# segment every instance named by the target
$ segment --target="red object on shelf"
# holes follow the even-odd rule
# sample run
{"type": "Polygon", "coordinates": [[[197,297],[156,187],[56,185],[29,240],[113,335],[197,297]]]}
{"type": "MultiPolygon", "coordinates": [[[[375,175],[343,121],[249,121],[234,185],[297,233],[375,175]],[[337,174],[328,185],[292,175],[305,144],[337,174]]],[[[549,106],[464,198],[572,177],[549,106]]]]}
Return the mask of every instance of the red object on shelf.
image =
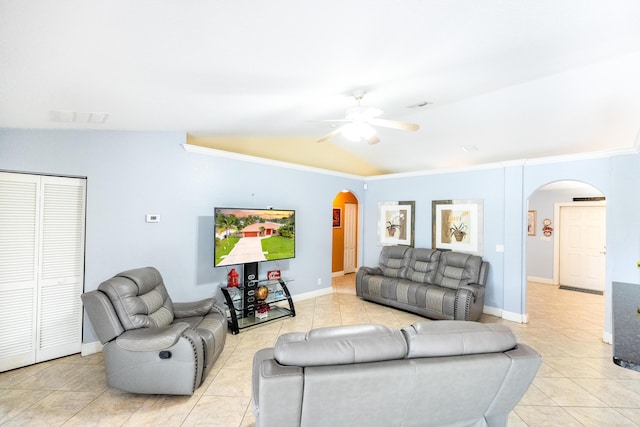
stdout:
{"type": "Polygon", "coordinates": [[[235,269],[236,268],[232,268],[230,272],[228,274],[228,278],[227,287],[238,287],[238,279],[239,275],[235,269]]]}
{"type": "Polygon", "coordinates": [[[259,303],[256,310],[259,313],[265,313],[269,311],[270,311],[270,307],[268,304],[264,303],[259,303]]]}
{"type": "Polygon", "coordinates": [[[280,270],[272,270],[267,272],[267,279],[270,280],[277,280],[281,278],[281,274],[280,270]]]}

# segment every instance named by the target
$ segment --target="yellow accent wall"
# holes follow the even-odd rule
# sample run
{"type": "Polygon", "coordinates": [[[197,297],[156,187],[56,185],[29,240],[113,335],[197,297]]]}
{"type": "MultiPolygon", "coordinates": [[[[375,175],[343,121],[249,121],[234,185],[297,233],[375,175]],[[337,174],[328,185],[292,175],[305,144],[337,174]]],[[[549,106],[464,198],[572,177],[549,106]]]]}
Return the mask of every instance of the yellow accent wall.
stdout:
{"type": "Polygon", "coordinates": [[[210,148],[269,159],[281,161],[363,176],[373,176],[387,173],[367,163],[345,150],[328,141],[318,143],[312,138],[246,137],[198,137],[191,135],[187,135],[187,144],[210,148]]]}
{"type": "MultiPolygon", "coordinates": [[[[344,208],[346,203],[352,203],[356,205],[356,209],[358,210],[358,201],[354,194],[350,192],[341,192],[334,198],[333,205],[334,208],[341,208],[341,228],[333,228],[332,253],[332,272],[336,272],[343,271],[344,267],[344,208]]],[[[356,216],[356,230],[358,230],[358,216],[356,216]]],[[[358,258],[358,249],[356,245],[356,261],[358,258]]]]}

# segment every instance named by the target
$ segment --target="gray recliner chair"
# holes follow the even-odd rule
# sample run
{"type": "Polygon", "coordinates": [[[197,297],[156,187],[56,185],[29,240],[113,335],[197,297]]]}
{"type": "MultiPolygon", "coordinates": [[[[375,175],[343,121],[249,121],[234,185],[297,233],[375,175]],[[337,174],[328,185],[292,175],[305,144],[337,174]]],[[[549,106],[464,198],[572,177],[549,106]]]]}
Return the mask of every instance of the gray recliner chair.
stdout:
{"type": "Polygon", "coordinates": [[[173,303],[168,294],[160,274],[153,266],[123,272],[100,284],[96,290],[82,294],[82,300],[92,325],[102,344],[108,386],[134,393],[190,395],[202,384],[224,347],[227,331],[227,320],[222,307],[212,298],[186,303],[173,303]]]}

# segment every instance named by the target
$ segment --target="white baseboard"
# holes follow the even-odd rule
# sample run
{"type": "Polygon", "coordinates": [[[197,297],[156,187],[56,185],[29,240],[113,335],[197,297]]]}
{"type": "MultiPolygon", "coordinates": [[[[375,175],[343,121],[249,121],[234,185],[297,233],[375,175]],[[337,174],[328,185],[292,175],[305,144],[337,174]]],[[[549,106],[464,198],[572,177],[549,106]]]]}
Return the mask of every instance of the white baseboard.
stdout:
{"type": "Polygon", "coordinates": [[[292,298],[294,302],[301,301],[321,296],[329,295],[333,293],[333,287],[327,287],[320,289],[300,294],[293,295],[292,298]]]}
{"type": "Polygon", "coordinates": [[[103,347],[102,343],[98,341],[87,343],[82,343],[81,348],[81,356],[87,356],[92,354],[97,353],[102,351],[103,347]]]}
{"type": "Polygon", "coordinates": [[[359,268],[356,268],[354,272],[350,273],[346,273],[343,271],[332,272],[332,278],[340,277],[344,276],[348,274],[357,274],[359,268]]]}
{"type": "Polygon", "coordinates": [[[483,313],[485,314],[492,315],[510,321],[518,323],[528,323],[528,316],[525,314],[514,313],[505,311],[499,308],[488,306],[483,306],[483,313]]]}
{"type": "Polygon", "coordinates": [[[486,304],[483,308],[483,313],[486,314],[502,318],[502,309],[496,308],[497,307],[486,306],[486,304]]]}
{"type": "Polygon", "coordinates": [[[543,278],[531,276],[527,276],[527,281],[552,285],[555,285],[553,279],[547,278],[543,278]]]}
{"type": "Polygon", "coordinates": [[[506,320],[511,321],[518,323],[528,323],[528,315],[524,314],[509,312],[503,310],[502,317],[502,318],[506,320]]]}

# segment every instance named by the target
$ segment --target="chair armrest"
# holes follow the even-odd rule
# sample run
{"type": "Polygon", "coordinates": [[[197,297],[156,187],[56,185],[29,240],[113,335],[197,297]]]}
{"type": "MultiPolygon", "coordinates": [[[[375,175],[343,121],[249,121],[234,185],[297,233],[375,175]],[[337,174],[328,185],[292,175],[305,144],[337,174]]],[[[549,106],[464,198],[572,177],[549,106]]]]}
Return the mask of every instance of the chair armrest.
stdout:
{"type": "Polygon", "coordinates": [[[171,347],[177,343],[185,330],[189,329],[189,325],[184,322],[178,322],[166,327],[148,328],[142,328],[129,330],[119,336],[116,340],[117,345],[125,350],[134,351],[157,351],[164,350],[171,347]]]}
{"type": "Polygon", "coordinates": [[[174,302],[173,304],[174,318],[178,319],[183,318],[194,317],[199,316],[203,316],[209,313],[216,302],[216,298],[208,298],[202,300],[191,302],[174,302]]]}
{"type": "Polygon", "coordinates": [[[120,335],[125,331],[107,295],[97,290],[92,290],[81,295],[81,299],[84,305],[86,313],[89,317],[92,326],[102,344],[105,344],[120,335]]]}

